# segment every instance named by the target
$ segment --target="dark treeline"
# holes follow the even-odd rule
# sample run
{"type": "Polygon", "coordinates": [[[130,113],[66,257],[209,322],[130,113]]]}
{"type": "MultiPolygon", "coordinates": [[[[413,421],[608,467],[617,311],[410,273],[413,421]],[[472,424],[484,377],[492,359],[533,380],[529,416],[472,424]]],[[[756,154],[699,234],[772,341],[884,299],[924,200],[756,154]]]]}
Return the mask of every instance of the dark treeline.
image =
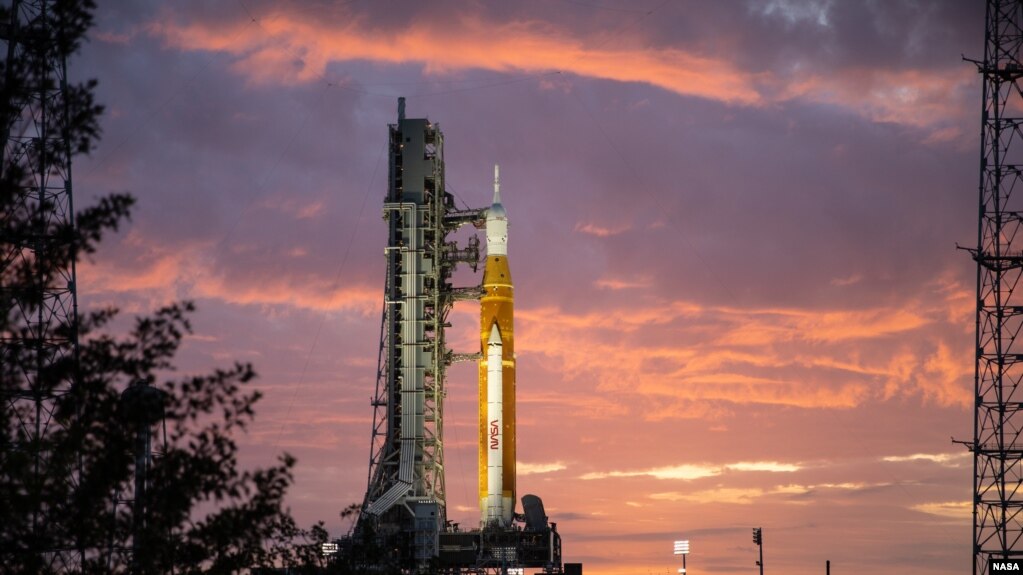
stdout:
{"type": "Polygon", "coordinates": [[[80,48],[92,23],[92,0],[15,0],[0,8],[0,35],[6,42],[0,61],[0,116],[6,141],[0,171],[1,258],[0,269],[0,402],[0,573],[229,573],[257,567],[291,567],[293,572],[316,571],[319,566],[319,545],[327,538],[322,526],[300,530],[283,503],[295,461],[285,453],[272,466],[252,471],[239,469],[234,434],[245,431],[260,395],[244,385],[256,376],[251,364],[237,363],[204,375],[174,376],[174,357],[190,327],[191,302],[174,303],[136,320],[128,335],[115,337],[105,332],[117,309],[94,310],[76,317],[70,271],[78,259],[95,251],[102,237],[129,219],[134,200],[130,195],[112,194],[70,216],[64,187],[73,157],[90,152],[99,140],[102,107],[93,100],[95,81],[62,86],[62,64],[80,48]],[[152,432],[156,455],[150,460],[136,458],[144,432],[152,432]],[[136,465],[145,466],[144,498],[134,502],[136,465]],[[159,391],[133,395],[121,396],[129,386],[159,391]]]}

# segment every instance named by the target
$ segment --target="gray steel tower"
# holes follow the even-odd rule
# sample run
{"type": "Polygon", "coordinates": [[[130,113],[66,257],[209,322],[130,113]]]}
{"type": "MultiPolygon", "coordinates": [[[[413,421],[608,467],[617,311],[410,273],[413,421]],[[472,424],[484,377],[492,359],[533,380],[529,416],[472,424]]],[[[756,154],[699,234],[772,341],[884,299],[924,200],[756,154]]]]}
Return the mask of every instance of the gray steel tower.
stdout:
{"type": "MultiPolygon", "coordinates": [[[[78,568],[82,551],[75,542],[74,526],[65,525],[53,493],[74,492],[75,462],[53,457],[46,440],[72,413],[58,414],[61,399],[71,391],[75,383],[78,347],[74,244],[71,163],[72,149],[66,59],[76,40],[74,13],[65,3],[52,0],[14,0],[8,8],[10,20],[0,23],[0,35],[6,54],[2,91],[0,118],[4,139],[0,168],[5,176],[19,183],[12,197],[5,197],[0,216],[3,237],[0,247],[0,308],[7,323],[0,333],[0,366],[5,383],[2,399],[5,422],[14,425],[11,450],[0,454],[4,458],[25,456],[31,480],[23,485],[16,479],[0,476],[0,481],[17,481],[10,488],[22,494],[33,511],[25,538],[33,543],[21,552],[53,570],[78,568]]],[[[8,460],[12,467],[23,464],[8,460]]]]}
{"type": "Polygon", "coordinates": [[[987,0],[984,60],[977,63],[983,78],[978,246],[972,253],[977,263],[976,355],[974,440],[970,446],[974,456],[973,547],[975,575],[987,574],[990,561],[1023,557],[1023,381],[1023,292],[1020,281],[1023,270],[1023,113],[1021,49],[1023,45],[1023,3],[1019,0],[987,0]]]}
{"type": "Polygon", "coordinates": [[[445,370],[454,358],[444,342],[448,314],[455,299],[478,297],[478,289],[459,290],[449,284],[453,268],[460,261],[476,266],[479,257],[478,240],[474,236],[464,250],[447,240],[447,235],[463,224],[481,222],[483,210],[455,210],[453,196],[444,190],[443,136],[438,126],[425,119],[405,119],[404,100],[400,98],[398,123],[390,125],[389,184],[383,211],[388,228],[385,287],[374,411],[368,486],[360,517],[361,528],[371,524],[375,536],[398,542],[401,563],[424,567],[439,554],[438,539],[446,521],[443,426],[445,370]]]}

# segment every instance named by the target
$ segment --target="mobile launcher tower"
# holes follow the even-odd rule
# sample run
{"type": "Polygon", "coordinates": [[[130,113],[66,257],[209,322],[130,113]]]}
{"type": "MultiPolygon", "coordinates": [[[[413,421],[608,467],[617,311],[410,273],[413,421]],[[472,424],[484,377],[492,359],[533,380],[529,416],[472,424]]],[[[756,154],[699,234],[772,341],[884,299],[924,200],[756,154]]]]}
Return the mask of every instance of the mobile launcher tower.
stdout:
{"type": "Polygon", "coordinates": [[[512,316],[513,292],[507,258],[508,220],[500,200],[496,166],[494,200],[490,208],[455,210],[453,196],[444,190],[443,134],[430,120],[405,118],[403,98],[399,99],[398,123],[390,125],[388,193],[382,211],[388,226],[385,288],[370,457],[368,487],[352,536],[341,542],[339,558],[354,572],[407,573],[523,573],[526,567],[549,573],[562,573],[560,537],[554,524],[549,524],[540,499],[532,494],[522,497],[524,514],[515,513],[515,403],[512,316]],[[446,369],[452,362],[480,360],[479,478],[481,523],[478,529],[464,530],[447,520],[443,434],[446,369]],[[457,300],[481,300],[481,352],[454,354],[444,343],[448,314],[457,300]],[[486,228],[488,244],[484,278],[479,286],[456,288],[449,282],[456,264],[464,263],[477,270],[480,254],[478,237],[472,236],[464,249],[446,236],[465,225],[486,228]]]}

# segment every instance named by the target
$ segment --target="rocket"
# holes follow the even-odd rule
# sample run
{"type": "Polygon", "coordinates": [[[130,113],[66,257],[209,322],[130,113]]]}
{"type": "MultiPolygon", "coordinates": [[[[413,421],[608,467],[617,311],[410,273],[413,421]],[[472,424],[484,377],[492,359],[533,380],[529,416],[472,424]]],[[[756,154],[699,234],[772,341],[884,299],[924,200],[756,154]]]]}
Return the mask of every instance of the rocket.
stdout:
{"type": "Polygon", "coordinates": [[[494,197],[486,217],[487,255],[482,283],[483,293],[481,300],[481,345],[482,355],[479,367],[479,493],[482,526],[510,526],[514,515],[516,470],[515,407],[515,364],[513,331],[513,288],[507,254],[508,220],[500,198],[499,167],[494,165],[494,197]]]}

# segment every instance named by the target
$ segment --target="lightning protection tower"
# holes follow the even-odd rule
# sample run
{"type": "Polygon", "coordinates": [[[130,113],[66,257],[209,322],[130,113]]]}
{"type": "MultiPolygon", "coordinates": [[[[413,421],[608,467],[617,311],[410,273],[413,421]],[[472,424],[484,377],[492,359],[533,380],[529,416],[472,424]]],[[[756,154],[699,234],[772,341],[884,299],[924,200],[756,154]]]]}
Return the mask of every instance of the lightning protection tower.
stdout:
{"type": "Polygon", "coordinates": [[[976,353],[974,438],[971,447],[974,457],[973,540],[973,575],[985,575],[992,560],[1023,557],[1023,437],[1023,296],[1020,281],[1023,270],[1023,128],[1023,69],[1020,51],[1023,46],[1023,4],[1018,0],[987,0],[984,60],[977,63],[983,78],[983,98],[980,169],[978,245],[973,254],[977,264],[976,353]]]}
{"type": "Polygon", "coordinates": [[[76,465],[73,457],[56,457],[47,446],[49,437],[73,416],[62,403],[75,384],[78,347],[78,333],[73,233],[74,226],[71,165],[72,145],[68,137],[73,131],[66,58],[74,50],[83,25],[71,4],[52,0],[14,0],[1,10],[0,38],[6,58],[0,88],[0,125],[4,140],[0,166],[5,181],[15,186],[5,186],[0,213],[0,305],[4,323],[0,336],[0,398],[10,449],[0,450],[6,469],[22,469],[13,477],[0,477],[32,509],[24,527],[9,527],[31,542],[22,559],[56,571],[77,569],[82,556],[74,531],[58,508],[75,489],[76,465]]]}
{"type": "Polygon", "coordinates": [[[356,532],[372,533],[389,549],[397,549],[402,569],[426,570],[430,561],[439,555],[438,540],[446,522],[443,426],[446,369],[454,358],[444,342],[447,316],[455,299],[479,298],[478,288],[460,289],[451,287],[450,277],[457,262],[467,262],[475,268],[479,258],[479,241],[474,235],[464,250],[447,240],[447,235],[462,225],[481,222],[484,210],[455,210],[453,196],[444,189],[443,133],[427,119],[405,118],[403,98],[399,100],[398,122],[389,126],[389,179],[383,214],[388,226],[388,242],[385,250],[386,270],[376,390],[372,403],[374,412],[368,485],[356,532]]]}

